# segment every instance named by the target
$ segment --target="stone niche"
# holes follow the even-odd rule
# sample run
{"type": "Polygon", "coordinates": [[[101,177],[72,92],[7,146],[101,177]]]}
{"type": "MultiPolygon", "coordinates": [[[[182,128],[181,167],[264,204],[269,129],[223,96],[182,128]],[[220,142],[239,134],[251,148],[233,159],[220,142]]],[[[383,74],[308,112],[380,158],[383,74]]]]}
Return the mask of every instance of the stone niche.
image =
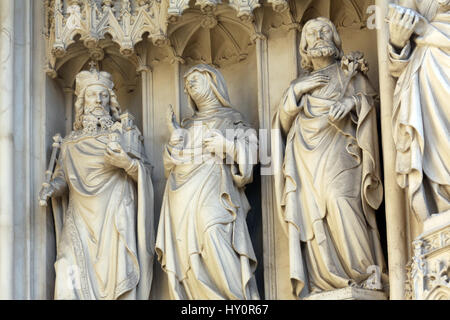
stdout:
{"type": "MultiPolygon", "coordinates": [[[[255,129],[269,129],[271,120],[284,90],[301,72],[298,48],[302,25],[309,19],[320,16],[329,17],[336,25],[341,35],[345,52],[358,50],[364,53],[370,68],[369,77],[374,88],[378,91],[378,76],[376,42],[376,31],[367,28],[368,8],[374,1],[327,0],[247,1],[242,4],[232,0],[222,3],[214,1],[144,1],[75,1],[47,0],[43,9],[46,17],[46,71],[48,75],[45,85],[46,136],[42,138],[48,155],[51,148],[51,136],[59,131],[62,135],[70,132],[73,120],[74,86],[75,75],[82,70],[89,70],[93,60],[100,70],[107,71],[113,75],[119,102],[123,111],[130,111],[136,118],[137,124],[145,139],[145,147],[154,168],[152,176],[155,189],[155,227],[157,225],[165,183],[161,149],[170,136],[166,124],[166,111],[169,105],[173,105],[177,117],[181,119],[191,114],[184,91],[183,76],[187,69],[198,62],[217,66],[224,75],[234,107],[242,112],[255,129]]],[[[277,218],[273,216],[272,188],[270,178],[259,173],[262,165],[255,167],[254,182],[245,190],[252,206],[247,221],[258,261],[256,277],[261,297],[268,299],[292,299],[288,275],[287,239],[277,218]]],[[[155,258],[153,285],[151,299],[168,299],[167,279],[155,258]]],[[[50,271],[54,260],[52,229],[44,229],[49,254],[44,263],[50,271]]],[[[50,276],[44,285],[42,298],[52,298],[53,282],[50,276]]],[[[385,246],[384,209],[380,208],[379,229],[385,246]]],[[[270,143],[260,145],[263,153],[268,151],[270,143]]],[[[344,297],[355,297],[355,292],[344,292],[344,297]]]]}

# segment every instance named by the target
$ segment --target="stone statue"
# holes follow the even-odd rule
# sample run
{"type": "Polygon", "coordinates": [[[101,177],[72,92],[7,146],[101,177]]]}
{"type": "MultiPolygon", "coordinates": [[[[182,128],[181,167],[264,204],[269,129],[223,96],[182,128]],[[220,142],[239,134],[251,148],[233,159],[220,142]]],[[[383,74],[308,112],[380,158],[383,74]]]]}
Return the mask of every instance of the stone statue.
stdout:
{"type": "Polygon", "coordinates": [[[450,210],[450,141],[449,137],[450,119],[450,110],[448,106],[450,99],[450,0],[410,0],[399,2],[403,6],[391,5],[389,15],[390,44],[389,44],[390,68],[393,75],[398,78],[394,96],[393,116],[392,120],[393,136],[396,147],[396,169],[398,185],[406,189],[409,207],[419,221],[423,221],[433,214],[450,210]]]}
{"type": "Polygon", "coordinates": [[[246,216],[250,207],[244,192],[244,186],[252,181],[253,165],[257,162],[256,155],[258,142],[255,131],[249,127],[240,113],[232,108],[223,76],[219,71],[207,65],[200,64],[190,69],[184,77],[190,107],[194,110],[194,115],[184,120],[181,125],[177,123],[173,111],[169,111],[168,123],[172,133],[169,143],[165,145],[164,158],[165,171],[167,179],[156,240],[156,252],[163,269],[168,274],[170,295],[174,299],[259,299],[254,273],[257,263],[246,222],[246,216]]]}
{"type": "Polygon", "coordinates": [[[128,114],[120,114],[120,107],[113,89],[113,84],[110,73],[97,71],[93,68],[89,71],[81,71],[76,78],[76,94],[74,131],[63,139],[60,154],[51,181],[41,189],[40,198],[44,203],[51,196],[57,236],[55,299],[148,299],[152,281],[154,248],[153,213],[153,188],[151,178],[151,169],[144,154],[139,130],[132,124],[132,120],[128,114]]]}
{"type": "Polygon", "coordinates": [[[364,74],[367,70],[367,65],[360,52],[343,56],[340,37],[331,20],[322,17],[306,22],[302,32],[300,46],[303,68],[308,73],[293,81],[285,93],[273,120],[272,158],[274,165],[274,182],[278,212],[289,238],[290,277],[294,296],[302,298],[308,295],[352,286],[369,289],[382,289],[380,279],[373,281],[372,270],[385,279],[385,266],[374,212],[382,203],[383,191],[380,175],[379,152],[374,92],[364,74]]]}

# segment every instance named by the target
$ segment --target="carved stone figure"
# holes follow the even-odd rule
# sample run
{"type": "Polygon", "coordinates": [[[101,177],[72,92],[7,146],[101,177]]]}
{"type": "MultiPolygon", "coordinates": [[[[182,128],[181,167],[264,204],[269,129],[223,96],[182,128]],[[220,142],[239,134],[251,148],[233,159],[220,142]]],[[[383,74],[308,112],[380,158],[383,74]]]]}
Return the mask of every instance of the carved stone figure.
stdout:
{"type": "Polygon", "coordinates": [[[401,6],[391,6],[389,14],[390,45],[389,43],[390,70],[398,80],[394,95],[394,105],[392,122],[394,139],[396,147],[396,168],[398,185],[407,190],[409,207],[419,221],[423,221],[433,214],[450,210],[450,142],[449,136],[450,120],[450,110],[448,106],[450,99],[450,0],[409,0],[400,2],[401,6]]]}
{"type": "Polygon", "coordinates": [[[374,92],[364,74],[368,69],[361,52],[343,56],[340,37],[333,23],[325,18],[317,18],[306,22],[301,36],[300,49],[303,69],[308,73],[293,81],[285,93],[273,120],[273,129],[279,129],[279,135],[273,135],[272,156],[275,168],[274,178],[276,198],[280,217],[289,237],[290,278],[292,282],[294,295],[298,297],[352,286],[369,289],[381,289],[380,275],[385,280],[385,266],[374,212],[382,202],[383,190],[380,177],[379,153],[374,92]],[[373,282],[371,275],[374,271],[378,276],[378,280],[373,282]]]}
{"type": "Polygon", "coordinates": [[[81,71],[76,78],[76,94],[74,131],[63,139],[60,154],[51,181],[42,188],[39,199],[45,202],[51,196],[57,234],[57,245],[55,299],[148,299],[152,280],[154,247],[153,214],[153,191],[150,168],[144,155],[140,133],[127,113],[120,116],[120,107],[113,89],[113,84],[110,73],[98,71],[92,68],[91,71],[81,71]]]}
{"type": "Polygon", "coordinates": [[[180,126],[175,119],[173,111],[169,111],[169,126],[172,132],[169,143],[165,145],[164,160],[167,182],[163,200],[156,242],[156,250],[163,269],[168,274],[170,295],[174,299],[259,299],[254,273],[257,263],[246,222],[246,215],[250,208],[243,188],[252,181],[252,173],[258,143],[255,133],[245,121],[241,113],[232,108],[224,78],[218,70],[207,65],[197,65],[190,69],[184,76],[186,91],[189,97],[189,104],[194,111],[194,115],[184,120],[180,126]]]}

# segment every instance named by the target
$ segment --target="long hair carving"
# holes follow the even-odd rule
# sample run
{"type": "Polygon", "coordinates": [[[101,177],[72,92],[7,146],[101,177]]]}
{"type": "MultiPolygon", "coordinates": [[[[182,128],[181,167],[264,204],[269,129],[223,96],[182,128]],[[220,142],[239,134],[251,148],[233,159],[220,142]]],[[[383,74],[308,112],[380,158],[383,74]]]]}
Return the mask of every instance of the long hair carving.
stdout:
{"type": "MultiPolygon", "coordinates": [[[[85,94],[86,88],[83,88],[80,92],[76,100],[75,105],[75,120],[73,126],[73,130],[77,131],[83,129],[82,118],[84,111],[85,98],[85,94]]],[[[108,89],[110,97],[110,105],[111,115],[114,121],[120,121],[120,117],[121,109],[116,95],[114,91],[110,89],[108,89]]]]}
{"type": "Polygon", "coordinates": [[[315,22],[321,22],[325,23],[330,26],[333,34],[333,42],[336,48],[336,52],[334,57],[339,60],[343,57],[342,42],[338,32],[335,26],[332,21],[323,17],[319,17],[308,21],[304,26],[302,31],[300,44],[299,49],[301,58],[302,58],[301,62],[301,66],[304,70],[311,71],[313,67],[311,59],[308,55],[308,46],[306,38],[306,31],[309,25],[315,22]]]}

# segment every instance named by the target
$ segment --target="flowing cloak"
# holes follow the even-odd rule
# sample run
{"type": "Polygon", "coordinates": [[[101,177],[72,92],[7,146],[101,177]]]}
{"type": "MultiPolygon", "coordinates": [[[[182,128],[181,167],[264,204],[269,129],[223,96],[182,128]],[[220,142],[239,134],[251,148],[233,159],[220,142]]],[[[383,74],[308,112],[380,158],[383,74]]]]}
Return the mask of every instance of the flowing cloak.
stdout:
{"type": "Polygon", "coordinates": [[[164,159],[167,181],[162,206],[156,242],[156,251],[163,270],[168,274],[171,297],[176,299],[259,299],[254,273],[257,263],[246,222],[246,216],[250,207],[244,192],[244,186],[252,181],[253,162],[249,150],[257,148],[256,134],[250,138],[246,130],[250,128],[244,122],[240,113],[228,107],[221,107],[203,112],[197,112],[194,117],[183,122],[183,126],[187,131],[186,145],[182,151],[169,145],[165,146],[164,159]],[[236,132],[234,141],[235,157],[233,164],[225,164],[223,160],[218,161],[202,147],[201,135],[213,129],[220,130],[225,137],[227,129],[244,129],[236,132]],[[194,156],[204,156],[199,161],[194,156]]]}
{"type": "Polygon", "coordinates": [[[316,72],[323,72],[333,79],[329,84],[308,94],[303,95],[299,103],[296,99],[292,84],[287,90],[273,119],[272,148],[272,157],[274,173],[275,196],[278,213],[289,239],[290,276],[293,293],[299,298],[308,293],[308,280],[314,289],[323,290],[331,290],[348,286],[353,281],[359,283],[368,278],[367,268],[372,265],[379,266],[381,272],[385,272],[384,260],[379,238],[374,211],[382,203],[383,191],[380,175],[376,113],[373,103],[374,93],[365,77],[358,73],[349,80],[337,63],[316,72]],[[344,119],[334,123],[328,121],[329,108],[339,99],[346,83],[345,97],[356,96],[361,103],[344,119]]]}
{"type": "Polygon", "coordinates": [[[62,230],[57,230],[57,257],[55,265],[56,276],[55,291],[55,299],[149,299],[153,273],[154,240],[153,221],[153,190],[150,167],[137,160],[137,183],[122,169],[105,163],[104,156],[109,134],[100,134],[95,136],[82,137],[77,139],[64,139],[57,165],[53,177],[65,182],[68,189],[68,195],[51,199],[55,218],[63,218],[62,230]]]}
{"type": "Polygon", "coordinates": [[[411,52],[411,43],[407,44],[400,54],[396,53],[392,46],[389,46],[390,60],[390,68],[393,75],[399,77],[394,94],[394,106],[392,119],[393,135],[396,147],[396,171],[398,184],[403,188],[407,188],[408,199],[410,207],[419,220],[423,222],[431,213],[442,212],[450,209],[450,141],[449,136],[450,120],[450,12],[436,14],[425,27],[422,34],[415,39],[416,48],[411,52]]]}

